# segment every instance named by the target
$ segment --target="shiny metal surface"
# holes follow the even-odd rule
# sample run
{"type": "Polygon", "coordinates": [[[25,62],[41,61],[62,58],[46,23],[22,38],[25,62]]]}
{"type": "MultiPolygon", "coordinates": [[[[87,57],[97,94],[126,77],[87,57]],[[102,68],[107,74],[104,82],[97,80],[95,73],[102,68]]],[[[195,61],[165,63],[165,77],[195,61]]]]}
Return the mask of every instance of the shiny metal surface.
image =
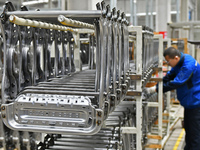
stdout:
{"type": "MultiPolygon", "coordinates": [[[[2,33],[4,46],[3,51],[4,52],[2,70],[3,68],[1,109],[0,130],[0,143],[5,149],[9,149],[9,145],[20,150],[46,150],[72,149],[89,150],[134,150],[136,147],[136,134],[122,134],[121,127],[136,127],[136,105],[135,96],[126,96],[128,90],[134,91],[136,87],[135,82],[130,80],[130,74],[136,72],[136,64],[129,61],[129,39],[128,24],[124,13],[120,13],[115,8],[111,10],[109,5],[106,6],[104,2],[97,4],[97,11],[20,11],[12,10],[11,3],[7,2],[5,6],[5,10],[2,14],[1,23],[0,22],[2,33]],[[94,24],[94,31],[92,30],[75,28],[75,23],[73,30],[64,31],[57,28],[49,28],[51,23],[61,25],[57,20],[59,15],[87,23],[94,24]],[[86,36],[89,40],[89,54],[88,69],[85,70],[77,69],[76,61],[80,61],[80,47],[81,37],[86,38],[81,34],[89,34],[86,36]],[[17,16],[19,20],[23,21],[19,24],[11,23],[7,18],[12,15],[17,16]],[[38,23],[42,20],[42,26],[30,26],[25,23],[24,18],[38,23]],[[43,28],[48,24],[48,28],[43,28]]],[[[153,123],[157,117],[156,109],[148,109],[147,105],[148,101],[156,101],[156,95],[146,95],[144,88],[152,73],[152,68],[157,65],[157,54],[153,55],[158,50],[153,48],[152,31],[147,28],[143,28],[143,49],[142,58],[143,66],[140,66],[144,73],[140,76],[143,81],[143,92],[141,96],[143,99],[141,111],[143,117],[142,124],[142,143],[145,143],[146,135],[153,123]]]]}

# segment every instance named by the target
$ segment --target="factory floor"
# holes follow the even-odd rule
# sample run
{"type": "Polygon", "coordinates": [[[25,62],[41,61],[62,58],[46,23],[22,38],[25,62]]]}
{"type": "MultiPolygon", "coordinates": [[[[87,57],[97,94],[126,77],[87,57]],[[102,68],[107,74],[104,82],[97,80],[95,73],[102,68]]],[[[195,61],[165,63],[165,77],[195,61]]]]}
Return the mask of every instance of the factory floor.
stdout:
{"type": "MultiPolygon", "coordinates": [[[[170,120],[171,124],[170,129],[169,136],[164,135],[167,137],[165,141],[163,139],[162,143],[164,143],[162,149],[163,150],[182,150],[184,149],[185,141],[184,142],[185,135],[185,131],[182,127],[182,123],[184,111],[184,108],[182,106],[178,105],[171,105],[170,114],[171,118],[170,120]]],[[[149,139],[147,145],[151,145],[158,143],[158,140],[154,139],[149,139]]],[[[145,150],[158,150],[155,148],[145,148],[145,150]]],[[[165,128],[163,128],[163,133],[165,130],[165,128]]]]}
{"type": "Polygon", "coordinates": [[[182,127],[182,120],[179,120],[172,130],[172,132],[163,149],[164,150],[183,150],[184,148],[185,142],[184,144],[185,133],[184,129],[182,127]]]}

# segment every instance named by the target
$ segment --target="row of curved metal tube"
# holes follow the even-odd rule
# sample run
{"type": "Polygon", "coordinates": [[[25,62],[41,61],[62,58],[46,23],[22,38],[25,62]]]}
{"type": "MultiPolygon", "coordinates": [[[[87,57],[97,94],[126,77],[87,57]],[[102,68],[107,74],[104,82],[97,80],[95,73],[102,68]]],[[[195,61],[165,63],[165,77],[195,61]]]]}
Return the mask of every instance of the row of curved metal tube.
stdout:
{"type": "MultiPolygon", "coordinates": [[[[113,8],[111,12],[109,5],[106,6],[104,2],[97,4],[97,12],[100,12],[93,21],[93,25],[61,16],[56,17],[63,25],[59,24],[47,23],[45,19],[36,20],[26,17],[27,8],[22,8],[25,17],[20,17],[15,14],[15,10],[10,2],[7,2],[4,7],[4,11],[1,16],[1,29],[4,47],[1,54],[3,62],[1,68],[3,71],[2,79],[0,131],[0,145],[6,150],[10,150],[15,148],[19,150],[45,150],[43,149],[54,150],[66,149],[75,150],[132,150],[136,149],[136,135],[132,134],[121,134],[121,126],[134,127],[136,123],[136,109],[134,101],[130,104],[126,94],[130,86],[134,86],[130,80],[130,75],[134,69],[129,67],[136,64],[130,65],[129,58],[129,39],[128,22],[123,14],[113,8]],[[77,71],[75,59],[77,59],[75,47],[78,42],[75,37],[80,29],[76,27],[87,28],[95,33],[89,35],[89,54],[88,59],[89,69],[81,71],[77,71]],[[8,15],[10,11],[13,15],[8,15]]],[[[153,31],[147,28],[143,28],[143,72],[142,76],[143,84],[144,87],[152,73],[152,68],[156,66],[158,62],[158,50],[153,45],[153,31]]],[[[143,126],[143,143],[145,143],[147,133],[156,118],[156,109],[146,111],[148,101],[157,101],[156,95],[144,95],[143,106],[143,126]]],[[[57,23],[57,20],[50,20],[57,23]]]]}

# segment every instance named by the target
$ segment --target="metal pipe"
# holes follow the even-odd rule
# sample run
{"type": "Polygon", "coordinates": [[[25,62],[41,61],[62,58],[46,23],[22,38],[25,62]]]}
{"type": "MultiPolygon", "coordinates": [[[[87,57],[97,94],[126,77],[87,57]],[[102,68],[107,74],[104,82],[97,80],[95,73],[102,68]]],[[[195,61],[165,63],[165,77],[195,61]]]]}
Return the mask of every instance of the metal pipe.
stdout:
{"type": "Polygon", "coordinates": [[[117,0],[110,0],[110,7],[113,8],[115,7],[117,10],[117,0]]]}
{"type": "Polygon", "coordinates": [[[149,25],[149,0],[146,0],[146,10],[145,23],[148,27],[149,25]]]}
{"type": "Polygon", "coordinates": [[[68,11],[69,10],[65,11],[18,11],[6,12],[6,15],[10,16],[11,15],[15,15],[19,17],[30,18],[56,18],[60,15],[64,15],[65,17],[76,18],[76,17],[79,18],[97,18],[101,16],[101,11],[99,10],[92,10],[76,11],[77,10],[70,11],[72,10],[68,11]]]}
{"type": "Polygon", "coordinates": [[[48,4],[50,9],[52,8],[52,0],[48,0],[48,4]]]}
{"type": "Polygon", "coordinates": [[[176,0],[176,7],[177,11],[176,18],[176,22],[179,22],[180,20],[180,15],[179,17],[180,11],[179,7],[180,9],[180,0],[176,0]]]}
{"type": "Polygon", "coordinates": [[[134,0],[134,4],[133,2],[134,6],[134,25],[137,26],[137,8],[136,10],[137,6],[137,0],[134,0]]]}
{"type": "MultiPolygon", "coordinates": [[[[5,90],[6,83],[4,82],[6,78],[5,72],[6,64],[6,59],[3,59],[4,66],[3,67],[4,71],[3,69],[3,73],[2,82],[3,80],[1,87],[2,87],[1,90],[1,95],[2,95],[0,103],[3,104],[7,101],[5,99],[5,95],[6,95],[4,90],[5,90]]],[[[4,56],[2,57],[6,58],[7,48],[6,39],[4,26],[3,25],[1,20],[0,22],[0,27],[3,39],[3,42],[4,56]]]]}
{"type": "Polygon", "coordinates": [[[130,25],[133,25],[133,0],[130,0],[130,25]]]}
{"type": "Polygon", "coordinates": [[[198,11],[198,0],[196,0],[194,6],[194,21],[197,21],[198,11]]]}
{"type": "Polygon", "coordinates": [[[61,2],[61,9],[62,11],[66,10],[66,2],[67,1],[63,0],[61,2]]]}
{"type": "Polygon", "coordinates": [[[48,23],[36,21],[31,20],[17,17],[18,16],[12,15],[9,18],[10,22],[14,23],[14,24],[26,26],[36,27],[48,29],[60,30],[65,31],[71,31],[73,32],[77,30],[75,29],[74,29],[63,26],[56,25],[48,23]]]}
{"type": "Polygon", "coordinates": [[[64,25],[76,27],[80,27],[94,29],[94,25],[93,25],[86,23],[82,22],[70,19],[71,18],[66,18],[65,16],[61,15],[58,16],[58,21],[62,24],[64,25]]]}
{"type": "Polygon", "coordinates": [[[154,3],[153,5],[154,1],[155,0],[150,0],[150,13],[151,11],[150,18],[150,28],[153,29],[153,9],[154,3]]]}
{"type": "Polygon", "coordinates": [[[58,9],[62,10],[61,9],[62,6],[61,5],[61,0],[58,0],[58,9]]]}
{"type": "MultiPolygon", "coordinates": [[[[36,1],[31,1],[23,2],[22,5],[24,6],[28,6],[42,4],[47,4],[48,2],[48,0],[40,0],[36,1]]],[[[51,7],[50,6],[50,8],[51,8],[51,7]]]]}

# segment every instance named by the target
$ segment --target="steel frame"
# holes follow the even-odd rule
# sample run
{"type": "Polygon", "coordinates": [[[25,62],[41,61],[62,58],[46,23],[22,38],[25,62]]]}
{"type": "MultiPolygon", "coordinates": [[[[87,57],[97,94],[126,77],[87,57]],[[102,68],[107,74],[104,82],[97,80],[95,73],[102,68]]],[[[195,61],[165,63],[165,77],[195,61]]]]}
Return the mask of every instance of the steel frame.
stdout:
{"type": "MultiPolygon", "coordinates": [[[[142,96],[135,96],[136,104],[136,127],[122,127],[121,129],[123,134],[136,134],[136,149],[142,149],[142,96]]],[[[136,33],[136,43],[137,47],[136,51],[137,56],[136,57],[136,75],[142,76],[142,41],[142,27],[140,26],[129,26],[129,33],[136,33]]],[[[137,80],[136,83],[136,91],[138,92],[142,92],[142,80],[137,80]]]]}
{"type": "MultiPolygon", "coordinates": [[[[159,55],[158,62],[153,59],[154,54],[149,52],[152,47],[152,32],[148,27],[133,26],[129,26],[125,18],[125,14],[115,10],[110,11],[110,7],[103,2],[97,5],[98,11],[84,11],[51,12],[7,11],[4,15],[11,16],[10,22],[14,16],[18,23],[2,27],[2,31],[6,31],[7,37],[3,33],[4,39],[11,38],[11,41],[7,40],[7,44],[4,49],[10,52],[5,54],[7,60],[4,59],[5,67],[10,67],[5,71],[4,78],[8,74],[14,78],[16,74],[9,70],[22,62],[16,64],[8,62],[14,62],[15,50],[18,34],[22,32],[22,37],[19,42],[22,43],[19,51],[23,53],[22,56],[16,55],[20,60],[27,64],[28,59],[21,59],[28,55],[28,49],[27,45],[31,45],[34,50],[34,60],[39,60],[36,62],[32,61],[33,65],[31,69],[36,70],[33,74],[29,74],[27,66],[21,66],[25,71],[20,73],[25,75],[24,79],[28,81],[25,85],[20,85],[16,92],[10,100],[6,98],[4,89],[2,90],[3,98],[3,104],[1,108],[1,116],[7,126],[15,130],[13,133],[7,134],[13,136],[13,142],[16,148],[20,149],[20,143],[29,150],[32,145],[40,150],[44,148],[53,149],[59,148],[72,149],[85,149],[92,148],[90,143],[93,142],[97,149],[129,150],[133,148],[140,150],[144,147],[143,123],[147,116],[144,108],[148,106],[159,108],[158,116],[159,120],[159,135],[162,136],[162,122],[160,117],[162,117],[162,82],[159,83],[159,102],[143,102],[143,97],[145,85],[150,79],[154,67],[162,68],[162,51],[159,51],[159,55]],[[82,70],[82,66],[79,53],[81,40],[80,33],[88,33],[92,37],[91,42],[91,70],[82,70]],[[74,26],[94,28],[94,30],[88,29],[75,29],[44,23],[47,21],[54,23],[59,23],[53,19],[58,18],[58,13],[67,17],[78,18],[79,21],[71,20],[74,26]],[[135,69],[132,73],[129,68],[128,43],[129,38],[136,41],[136,52],[135,69]],[[56,67],[52,70],[47,56],[50,52],[49,47],[54,47],[54,50],[59,52],[54,54],[55,59],[54,63],[56,67]],[[136,83],[135,89],[129,89],[130,83],[130,74],[136,83]],[[61,136],[54,134],[41,135],[41,133],[30,133],[29,131],[61,134],[65,133],[69,134],[61,136]],[[62,58],[67,55],[75,57],[70,57],[70,62],[69,66],[65,66],[65,60],[62,58]],[[96,64],[94,64],[94,51],[95,40],[96,42],[97,54],[100,58],[96,58],[96,64]],[[72,71],[71,61],[75,63],[76,72],[72,71]],[[129,96],[136,101],[122,101],[129,96]],[[35,32],[33,45],[28,39],[33,36],[35,32]],[[44,41],[47,51],[42,52],[44,41]],[[74,54],[71,54],[69,43],[74,50],[74,54]],[[83,143],[82,147],[77,146],[77,141],[83,143]],[[68,41],[61,41],[60,36],[64,39],[69,38],[68,41]],[[88,24],[96,18],[94,25],[88,24]],[[24,130],[20,134],[16,129],[24,130]],[[43,20],[44,22],[35,21],[33,19],[43,20]],[[40,144],[43,138],[45,144],[40,144]],[[133,32],[136,36],[128,35],[133,32]],[[42,123],[43,127],[36,126],[42,123]],[[13,124],[12,120],[18,120],[13,124]],[[84,20],[88,23],[79,22],[84,20]],[[18,125],[21,123],[25,125],[22,126],[18,125]],[[54,37],[50,33],[57,35],[54,37]],[[127,91],[132,94],[127,95],[127,91]],[[70,116],[66,120],[65,116],[70,116]],[[22,136],[24,141],[20,141],[22,136]],[[9,32],[13,30],[17,32],[9,32]],[[45,59],[46,62],[40,60],[45,59]],[[44,69],[44,73],[40,71],[44,69]],[[90,125],[89,121],[93,122],[90,125]],[[133,142],[136,138],[136,143],[133,142]],[[34,77],[32,81],[29,80],[34,77]],[[15,99],[16,93],[18,95],[15,99]],[[53,15],[48,18],[49,15],[53,15]],[[45,37],[48,37],[48,41],[45,37]]],[[[162,40],[161,36],[155,36],[159,41],[159,50],[162,50],[162,40]]],[[[7,138],[1,131],[0,137],[6,137],[0,139],[5,146],[7,138]]],[[[0,122],[0,129],[4,130],[3,122],[0,122]]],[[[158,77],[162,78],[162,72],[160,69],[158,77]]],[[[6,21],[4,16],[1,21],[6,21]]],[[[3,87],[7,86],[3,83],[3,87]]]]}
{"type": "MultiPolygon", "coordinates": [[[[162,148],[163,144],[163,133],[162,129],[163,123],[163,114],[162,116],[163,112],[163,83],[164,82],[160,81],[158,83],[158,102],[148,102],[148,107],[157,107],[158,109],[158,136],[162,137],[162,139],[158,140],[158,142],[161,146],[162,148]]],[[[163,76],[163,70],[162,72],[163,62],[163,36],[161,35],[154,35],[154,39],[160,40],[159,41],[159,49],[158,54],[159,52],[158,56],[159,54],[158,63],[158,68],[161,68],[161,69],[159,69],[158,74],[158,78],[162,78],[163,76]]]]}
{"type": "MultiPolygon", "coordinates": [[[[170,114],[169,115],[168,118],[169,122],[167,124],[166,134],[162,140],[162,144],[161,142],[162,148],[164,146],[170,135],[170,118],[171,120],[170,111],[170,99],[171,101],[170,95],[170,91],[166,93],[167,97],[166,100],[167,100],[166,109],[166,113],[170,114]]],[[[167,47],[170,47],[171,45],[171,41],[168,37],[167,39],[162,39],[164,40],[162,41],[167,43],[167,47]]],[[[170,70],[170,66],[167,66],[167,70],[170,70]]]]}
{"type": "MultiPolygon", "coordinates": [[[[143,114],[142,110],[143,110],[142,96],[134,96],[134,98],[136,102],[136,127],[122,127],[121,129],[123,134],[136,134],[136,149],[142,149],[143,145],[144,147],[142,140],[142,119],[146,116],[141,115],[143,114]]],[[[129,32],[131,33],[136,32],[136,40],[137,46],[136,51],[136,75],[142,76],[144,72],[143,72],[141,68],[143,61],[141,61],[146,58],[144,58],[142,59],[142,49],[145,47],[142,47],[142,39],[144,35],[144,30],[142,30],[142,27],[136,27],[130,26],[129,28],[129,32]]],[[[159,111],[158,112],[158,135],[162,137],[162,82],[163,81],[159,82],[158,97],[158,102],[147,102],[148,107],[158,107],[159,111]]],[[[158,68],[162,68],[163,54],[163,40],[161,35],[155,35],[154,38],[159,40],[158,63],[158,68]]],[[[147,80],[145,81],[146,83],[149,79],[149,77],[148,76],[152,74],[150,73],[138,80],[136,80],[136,91],[141,92],[142,92],[142,88],[145,84],[144,85],[144,80],[147,80]]],[[[152,65],[148,68],[147,72],[152,72],[151,69],[154,65],[156,68],[156,64],[152,65]]],[[[159,78],[162,78],[162,70],[160,70],[159,73],[159,78]]]]}

